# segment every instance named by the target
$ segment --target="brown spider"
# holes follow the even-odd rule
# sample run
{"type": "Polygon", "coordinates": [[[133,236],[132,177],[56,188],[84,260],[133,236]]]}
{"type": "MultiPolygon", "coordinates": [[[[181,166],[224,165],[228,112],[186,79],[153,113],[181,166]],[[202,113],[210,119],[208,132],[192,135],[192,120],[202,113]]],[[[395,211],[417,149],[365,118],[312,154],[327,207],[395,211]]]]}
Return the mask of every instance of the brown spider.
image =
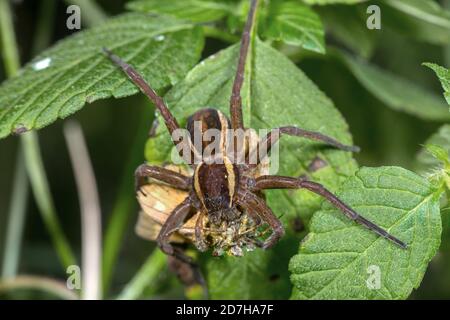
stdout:
{"type": "MultiPolygon", "coordinates": [[[[161,223],[162,227],[157,238],[157,242],[162,251],[169,255],[183,256],[170,242],[171,235],[182,229],[187,220],[192,221],[195,216],[195,224],[192,237],[197,249],[204,250],[211,246],[222,246],[220,250],[235,247],[238,240],[243,240],[238,246],[247,245],[253,241],[255,227],[264,224],[268,225],[272,232],[264,241],[254,243],[265,249],[272,247],[284,234],[283,225],[266,204],[262,191],[268,189],[307,189],[325,198],[348,217],[401,247],[407,248],[406,244],[396,238],[380,227],[361,216],[321,185],[303,178],[267,175],[262,173],[261,164],[281,134],[317,140],[344,151],[358,152],[358,147],[344,145],[332,138],[317,132],[308,131],[292,126],[274,129],[264,138],[258,141],[256,147],[251,148],[249,139],[241,140],[240,149],[234,147],[233,152],[242,151],[245,156],[243,163],[233,162],[234,158],[229,152],[228,148],[223,148],[207,159],[199,154],[198,147],[193,145],[194,137],[202,137],[207,129],[216,129],[226,133],[232,130],[244,129],[241,98],[240,92],[243,84],[245,67],[258,0],[252,0],[250,9],[242,37],[238,64],[230,101],[230,109],[231,121],[220,111],[213,109],[201,109],[189,118],[187,126],[189,134],[182,140],[174,138],[174,134],[180,127],[164,102],[146,82],[138,72],[107,49],[105,51],[111,60],[119,66],[142,92],[147,95],[159,111],[178,151],[184,160],[193,155],[201,160],[197,163],[189,162],[193,172],[193,177],[165,168],[143,164],[136,171],[136,187],[145,197],[145,189],[141,189],[149,178],[160,181],[172,187],[185,192],[186,196],[161,223]],[[239,238],[227,242],[225,234],[231,230],[232,236],[239,238]],[[249,162],[250,156],[262,150],[254,162],[249,162]],[[221,232],[223,236],[212,241],[210,235],[221,232]],[[210,161],[211,157],[222,162],[210,161]],[[252,223],[246,225],[249,217],[252,223]],[[197,121],[201,126],[193,125],[197,121]]],[[[228,142],[228,135],[223,134],[218,142],[223,146],[228,142]]],[[[230,252],[237,256],[242,252],[230,252]]]]}

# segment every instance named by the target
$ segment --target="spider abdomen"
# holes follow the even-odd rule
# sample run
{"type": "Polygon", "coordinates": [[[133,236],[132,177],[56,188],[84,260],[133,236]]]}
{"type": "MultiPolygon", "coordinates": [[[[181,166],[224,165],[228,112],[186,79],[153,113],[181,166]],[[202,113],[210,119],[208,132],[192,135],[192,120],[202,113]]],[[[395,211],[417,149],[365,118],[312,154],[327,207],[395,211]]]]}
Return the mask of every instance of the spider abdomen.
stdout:
{"type": "Polygon", "coordinates": [[[238,173],[236,168],[227,157],[223,157],[223,163],[211,163],[213,164],[202,163],[198,165],[195,171],[193,181],[194,185],[194,189],[205,211],[209,213],[214,213],[227,210],[233,207],[233,199],[237,188],[238,178],[238,173]]]}

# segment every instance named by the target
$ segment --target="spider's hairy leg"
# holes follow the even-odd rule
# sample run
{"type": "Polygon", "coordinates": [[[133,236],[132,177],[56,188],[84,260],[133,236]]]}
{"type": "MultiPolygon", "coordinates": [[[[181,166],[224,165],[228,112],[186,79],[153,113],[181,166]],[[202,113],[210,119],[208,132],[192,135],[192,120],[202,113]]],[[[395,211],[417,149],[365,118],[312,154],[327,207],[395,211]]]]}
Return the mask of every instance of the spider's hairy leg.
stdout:
{"type": "Polygon", "coordinates": [[[264,200],[256,195],[250,192],[246,191],[239,194],[239,199],[238,203],[241,207],[245,209],[248,215],[257,223],[259,219],[268,224],[272,230],[272,234],[267,238],[261,246],[264,249],[272,248],[285,233],[284,228],[280,220],[276,217],[272,211],[266,204],[264,200]]]}
{"type": "Polygon", "coordinates": [[[147,184],[146,178],[152,178],[166,183],[176,188],[183,190],[190,190],[191,186],[191,180],[190,178],[179,173],[171,170],[156,166],[151,166],[146,164],[142,164],[136,169],[135,174],[135,187],[137,192],[143,185],[147,184]]]}
{"type": "Polygon", "coordinates": [[[300,179],[291,177],[275,176],[261,176],[256,179],[256,183],[255,190],[274,189],[299,189],[303,188],[313,192],[323,197],[344,213],[347,217],[364,226],[380,236],[386,238],[400,247],[406,249],[408,245],[403,242],[387,232],[387,231],[370,221],[360,215],[320,184],[304,179],[300,179]]]}
{"type": "Polygon", "coordinates": [[[187,263],[175,256],[168,256],[168,266],[171,271],[176,274],[178,278],[188,290],[195,287],[195,286],[200,285],[203,290],[203,295],[204,299],[208,299],[208,290],[206,282],[200,268],[197,264],[193,263],[187,263]]]}
{"type": "Polygon", "coordinates": [[[258,159],[258,163],[269,153],[271,149],[278,141],[282,135],[301,137],[322,142],[333,147],[344,151],[353,152],[359,152],[360,148],[357,146],[352,146],[343,144],[335,139],[317,132],[305,130],[294,126],[285,126],[287,127],[282,127],[271,130],[260,142],[257,149],[253,150],[252,158],[250,159],[258,159]],[[258,155],[254,153],[257,152],[262,153],[258,155]],[[259,158],[253,158],[257,156],[259,158]]]}
{"type": "Polygon", "coordinates": [[[190,196],[189,196],[173,210],[162,227],[157,239],[157,243],[160,249],[166,254],[171,256],[175,256],[181,260],[187,263],[192,263],[192,259],[186,256],[179,248],[175,247],[170,244],[170,236],[179,229],[181,228],[187,217],[193,208],[192,200],[190,196]]]}
{"type": "Polygon", "coordinates": [[[258,4],[258,0],[251,0],[250,10],[248,14],[247,21],[242,35],[240,51],[237,69],[233,85],[232,94],[230,101],[230,112],[232,128],[235,129],[244,129],[243,123],[241,91],[244,79],[246,60],[248,53],[251,39],[251,35],[255,20],[256,10],[258,4]]]}
{"type": "Polygon", "coordinates": [[[162,98],[158,95],[135,69],[130,65],[125,62],[119,57],[106,48],[103,48],[103,50],[111,60],[121,68],[138,88],[154,103],[156,107],[159,111],[162,116],[169,131],[171,135],[177,129],[179,129],[179,125],[176,119],[171,113],[162,98]]]}

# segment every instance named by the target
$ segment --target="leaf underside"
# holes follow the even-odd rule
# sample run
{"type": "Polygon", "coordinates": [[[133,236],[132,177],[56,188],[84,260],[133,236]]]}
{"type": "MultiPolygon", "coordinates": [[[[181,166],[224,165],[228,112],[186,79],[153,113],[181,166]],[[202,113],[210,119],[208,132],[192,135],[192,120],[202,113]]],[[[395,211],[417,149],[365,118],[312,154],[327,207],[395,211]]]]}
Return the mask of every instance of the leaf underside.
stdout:
{"type": "Polygon", "coordinates": [[[381,226],[408,244],[408,249],[402,249],[348,219],[328,204],[324,205],[322,211],[317,212],[311,221],[310,232],[301,245],[299,254],[293,257],[290,263],[291,279],[295,287],[292,298],[297,299],[406,299],[413,289],[419,286],[428,264],[439,247],[442,228],[439,206],[439,193],[426,180],[407,170],[397,167],[382,167],[380,168],[362,168],[342,185],[338,196],[362,215],[381,226]],[[379,287],[370,277],[378,267],[380,277],[379,287]]]}
{"type": "Polygon", "coordinates": [[[79,110],[87,103],[109,97],[123,97],[136,93],[138,90],[127,78],[102,52],[102,48],[106,47],[132,64],[141,71],[154,88],[158,89],[172,85],[182,78],[198,60],[203,46],[203,37],[201,30],[168,17],[153,17],[143,14],[132,13],[117,17],[98,27],[77,34],[62,41],[40,55],[22,69],[18,76],[7,81],[0,86],[0,139],[18,130],[40,129],[60,118],[64,118],[79,110]]]}
{"type": "MultiPolygon", "coordinates": [[[[244,86],[242,91],[244,116],[246,126],[258,129],[267,129],[287,125],[295,125],[306,129],[318,131],[331,136],[347,144],[352,144],[347,125],[330,100],[288,59],[282,54],[257,39],[248,59],[244,86]]],[[[264,251],[259,249],[247,253],[241,258],[226,257],[214,258],[208,252],[203,258],[203,266],[206,272],[211,298],[288,298],[290,294],[290,286],[287,266],[290,257],[295,254],[301,235],[295,232],[292,226],[297,218],[307,218],[320,207],[321,199],[305,191],[267,191],[267,201],[277,216],[282,218],[288,233],[274,249],[264,251]]],[[[219,109],[228,115],[229,101],[239,50],[238,45],[234,45],[201,62],[180,82],[164,98],[182,126],[186,123],[186,118],[197,110],[206,107],[213,107],[219,109]]],[[[356,170],[356,164],[351,154],[326,147],[319,143],[298,138],[282,137],[280,144],[279,174],[294,176],[307,174],[313,179],[322,183],[332,190],[336,190],[341,181],[356,170]],[[314,157],[319,157],[326,162],[326,166],[313,173],[307,169],[314,157]]],[[[165,126],[160,125],[155,138],[149,139],[146,149],[146,159],[153,163],[171,162],[170,154],[173,147],[165,126]]]]}

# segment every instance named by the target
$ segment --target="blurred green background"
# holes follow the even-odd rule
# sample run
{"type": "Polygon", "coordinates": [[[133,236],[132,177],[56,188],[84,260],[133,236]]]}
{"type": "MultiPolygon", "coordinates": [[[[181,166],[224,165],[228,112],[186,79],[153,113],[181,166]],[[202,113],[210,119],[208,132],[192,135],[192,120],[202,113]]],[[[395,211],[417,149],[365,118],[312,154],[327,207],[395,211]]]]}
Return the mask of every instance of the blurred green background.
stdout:
{"type": "MultiPolygon", "coordinates": [[[[132,181],[134,168],[144,160],[144,144],[153,119],[153,111],[142,94],[130,98],[102,100],[86,107],[72,117],[79,121],[84,130],[100,193],[104,227],[112,211],[119,200],[128,220],[128,227],[114,274],[109,297],[117,294],[141,266],[155,246],[137,237],[133,231],[138,209],[134,194],[132,181]]],[[[413,116],[393,110],[364,88],[342,63],[331,55],[303,54],[294,58],[299,66],[333,101],[348,123],[355,142],[363,151],[355,156],[360,165],[371,166],[396,165],[417,171],[416,156],[425,140],[439,128],[442,123],[425,121],[413,116]]],[[[445,44],[426,41],[406,23],[407,18],[398,13],[382,11],[382,19],[391,19],[391,23],[383,24],[382,30],[372,31],[365,29],[364,10],[367,3],[358,8],[353,6],[336,5],[317,9],[328,28],[327,43],[346,48],[334,31],[333,19],[351,16],[361,22],[360,29],[369,37],[370,57],[371,62],[417,84],[442,97],[442,89],[433,72],[420,65],[427,61],[450,67],[450,53],[445,44]]],[[[44,162],[57,212],[70,242],[80,260],[80,215],[77,193],[67,148],[62,131],[63,121],[59,120],[54,124],[38,132],[44,162]]],[[[42,275],[65,280],[66,274],[58,260],[33,198],[30,193],[26,213],[26,223],[19,270],[20,274],[42,275]]],[[[446,231],[440,251],[431,263],[420,288],[412,294],[411,299],[450,298],[450,238],[446,231]]],[[[10,200],[19,139],[15,136],[0,140],[0,257],[3,257],[4,238],[10,200]]],[[[13,1],[14,21],[20,53],[21,62],[25,63],[33,58],[33,46],[40,10],[44,1],[38,0],[13,1]]],[[[52,18],[52,31],[49,36],[50,44],[71,34],[65,27],[67,2],[55,0],[52,18]]],[[[158,279],[158,297],[183,298],[183,289],[172,274],[165,272],[158,279]]],[[[96,1],[109,16],[123,12],[125,1],[118,0],[96,1]]],[[[36,291],[15,291],[0,294],[0,298],[46,298],[50,296],[36,291]]],[[[204,57],[227,46],[224,42],[208,39],[205,46],[204,57]]],[[[4,70],[0,67],[0,81],[5,79],[4,70]]]]}

